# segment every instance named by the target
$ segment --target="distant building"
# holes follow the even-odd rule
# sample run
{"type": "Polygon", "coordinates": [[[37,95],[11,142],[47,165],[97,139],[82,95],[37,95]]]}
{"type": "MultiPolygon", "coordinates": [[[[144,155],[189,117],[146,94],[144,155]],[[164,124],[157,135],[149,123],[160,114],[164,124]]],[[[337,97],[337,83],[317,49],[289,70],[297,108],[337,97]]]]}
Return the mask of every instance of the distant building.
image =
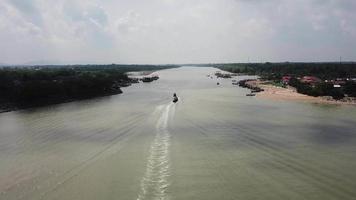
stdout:
{"type": "Polygon", "coordinates": [[[301,82],[304,83],[305,83],[313,85],[321,82],[321,79],[318,78],[314,76],[305,76],[301,78],[301,82]]]}
{"type": "Polygon", "coordinates": [[[287,85],[287,83],[288,85],[292,77],[290,76],[283,76],[282,79],[282,83],[287,85]]]}

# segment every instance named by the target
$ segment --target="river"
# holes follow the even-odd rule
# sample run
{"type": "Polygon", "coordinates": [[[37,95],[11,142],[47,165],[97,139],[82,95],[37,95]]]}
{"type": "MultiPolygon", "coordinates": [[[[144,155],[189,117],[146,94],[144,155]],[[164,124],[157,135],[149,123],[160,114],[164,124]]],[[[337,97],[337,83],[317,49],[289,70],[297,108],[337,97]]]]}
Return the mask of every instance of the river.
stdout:
{"type": "MultiPolygon", "coordinates": [[[[44,107],[17,111],[0,114],[0,199],[9,200],[22,199],[26,200],[39,199],[92,200],[103,199],[107,200],[190,199],[200,200],[215,199],[267,200],[306,199],[311,200],[356,199],[356,107],[340,105],[322,105],[307,103],[284,101],[274,101],[245,96],[248,90],[231,85],[231,79],[217,80],[205,76],[216,72],[215,68],[184,67],[159,71],[160,80],[150,83],[141,83],[123,89],[123,94],[44,107]],[[174,91],[180,100],[175,104],[171,102],[174,91]]],[[[234,79],[242,79],[247,77],[238,77],[234,79]]]]}

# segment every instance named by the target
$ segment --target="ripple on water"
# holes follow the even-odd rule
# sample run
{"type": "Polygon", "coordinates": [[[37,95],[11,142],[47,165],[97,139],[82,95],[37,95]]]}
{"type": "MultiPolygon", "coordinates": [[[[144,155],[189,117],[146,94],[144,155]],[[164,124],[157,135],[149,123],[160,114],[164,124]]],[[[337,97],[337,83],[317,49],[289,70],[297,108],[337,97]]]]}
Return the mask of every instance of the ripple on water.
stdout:
{"type": "Polygon", "coordinates": [[[170,166],[169,150],[170,142],[170,133],[168,129],[168,123],[169,117],[173,115],[174,109],[174,104],[171,103],[163,107],[161,106],[157,107],[157,109],[160,113],[160,117],[156,124],[156,133],[155,138],[150,148],[145,174],[141,181],[141,190],[137,200],[150,199],[168,199],[167,190],[169,186],[170,166]]]}

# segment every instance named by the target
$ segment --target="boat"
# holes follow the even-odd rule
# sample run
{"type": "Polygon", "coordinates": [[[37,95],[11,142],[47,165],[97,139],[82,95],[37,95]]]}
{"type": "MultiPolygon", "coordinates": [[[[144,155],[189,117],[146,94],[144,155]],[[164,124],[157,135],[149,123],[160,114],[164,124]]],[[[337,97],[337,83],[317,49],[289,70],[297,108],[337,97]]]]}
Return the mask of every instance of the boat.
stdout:
{"type": "Polygon", "coordinates": [[[144,77],[140,80],[142,80],[142,82],[151,82],[154,80],[150,77],[144,77]]]}
{"type": "Polygon", "coordinates": [[[176,103],[178,100],[178,98],[175,92],[173,95],[173,103],[176,103]]]}
{"type": "Polygon", "coordinates": [[[246,94],[246,96],[256,96],[256,94],[252,93],[248,93],[250,94],[246,94]]]}
{"type": "Polygon", "coordinates": [[[265,91],[263,90],[265,89],[257,88],[253,88],[255,89],[251,90],[251,93],[257,93],[265,91]]]}
{"type": "Polygon", "coordinates": [[[155,75],[151,76],[142,77],[141,80],[143,82],[151,82],[159,79],[159,76],[155,75]]]}
{"type": "Polygon", "coordinates": [[[154,80],[158,80],[159,78],[159,76],[157,75],[153,75],[151,78],[154,80]]]}

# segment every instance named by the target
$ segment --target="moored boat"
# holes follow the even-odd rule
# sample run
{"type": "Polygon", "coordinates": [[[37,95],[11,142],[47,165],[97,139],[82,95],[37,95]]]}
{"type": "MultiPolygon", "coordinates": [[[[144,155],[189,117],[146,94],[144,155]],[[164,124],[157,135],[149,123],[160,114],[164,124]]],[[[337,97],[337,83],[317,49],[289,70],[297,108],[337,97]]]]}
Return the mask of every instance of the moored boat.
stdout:
{"type": "Polygon", "coordinates": [[[159,78],[159,76],[155,75],[151,76],[148,76],[141,78],[141,81],[144,82],[151,82],[155,80],[158,80],[159,78]]]}

